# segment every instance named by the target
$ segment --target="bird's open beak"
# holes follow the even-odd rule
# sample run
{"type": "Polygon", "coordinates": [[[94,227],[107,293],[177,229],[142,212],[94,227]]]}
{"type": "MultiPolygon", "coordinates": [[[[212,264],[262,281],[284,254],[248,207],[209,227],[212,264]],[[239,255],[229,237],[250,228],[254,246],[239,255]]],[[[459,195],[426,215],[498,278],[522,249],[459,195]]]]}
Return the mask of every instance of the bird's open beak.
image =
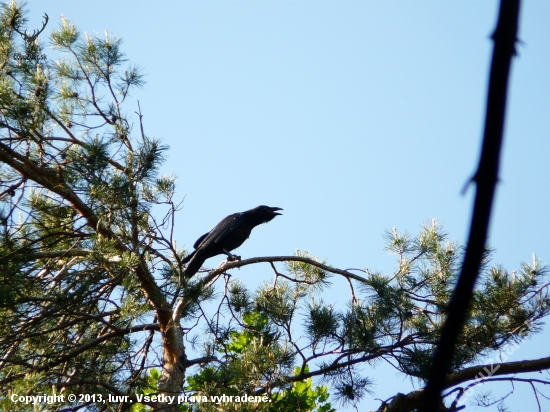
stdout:
{"type": "Polygon", "coordinates": [[[274,215],[281,215],[281,213],[280,213],[275,212],[279,210],[283,210],[282,208],[276,207],[271,207],[270,210],[274,215]]]}

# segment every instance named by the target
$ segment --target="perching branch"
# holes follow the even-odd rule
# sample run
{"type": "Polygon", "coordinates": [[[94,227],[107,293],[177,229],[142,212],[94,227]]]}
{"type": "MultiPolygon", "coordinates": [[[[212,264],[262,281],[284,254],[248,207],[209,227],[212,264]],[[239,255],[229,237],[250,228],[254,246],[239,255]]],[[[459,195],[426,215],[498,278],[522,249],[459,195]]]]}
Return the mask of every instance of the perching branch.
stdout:
{"type": "Polygon", "coordinates": [[[266,257],[259,257],[230,262],[225,263],[218,268],[210,272],[202,281],[205,284],[212,280],[212,279],[228,270],[252,264],[265,262],[269,263],[276,262],[291,262],[293,261],[306,263],[319,268],[328,272],[342,275],[347,278],[356,280],[365,283],[367,279],[347,271],[329,266],[310,258],[299,256],[268,256],[266,257]]]}

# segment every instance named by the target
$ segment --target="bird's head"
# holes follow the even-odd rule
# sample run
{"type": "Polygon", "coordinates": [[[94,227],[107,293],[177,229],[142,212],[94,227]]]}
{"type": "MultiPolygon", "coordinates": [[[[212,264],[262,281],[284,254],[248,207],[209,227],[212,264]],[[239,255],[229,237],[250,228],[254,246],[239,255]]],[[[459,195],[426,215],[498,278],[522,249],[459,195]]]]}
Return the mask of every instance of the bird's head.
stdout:
{"type": "Polygon", "coordinates": [[[266,223],[270,221],[278,215],[281,215],[281,213],[276,212],[284,209],[277,207],[271,207],[263,205],[262,205],[250,210],[254,215],[258,217],[261,222],[262,223],[266,223]]]}

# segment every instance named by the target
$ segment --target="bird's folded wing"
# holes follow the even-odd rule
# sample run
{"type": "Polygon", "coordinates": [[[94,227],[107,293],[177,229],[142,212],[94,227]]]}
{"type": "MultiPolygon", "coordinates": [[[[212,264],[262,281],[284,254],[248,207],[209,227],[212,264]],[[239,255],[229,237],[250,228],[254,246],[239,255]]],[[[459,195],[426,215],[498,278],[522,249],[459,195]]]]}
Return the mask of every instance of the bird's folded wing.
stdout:
{"type": "Polygon", "coordinates": [[[210,234],[212,232],[208,232],[206,233],[197,239],[198,240],[194,243],[193,248],[196,249],[200,246],[201,242],[206,238],[206,236],[210,234]]]}
{"type": "Polygon", "coordinates": [[[194,246],[196,248],[203,248],[207,247],[212,244],[216,243],[220,243],[228,234],[232,233],[244,222],[245,218],[244,213],[237,213],[226,217],[213,229],[208,233],[197,240],[194,246]],[[203,240],[200,243],[199,240],[203,240]]]}

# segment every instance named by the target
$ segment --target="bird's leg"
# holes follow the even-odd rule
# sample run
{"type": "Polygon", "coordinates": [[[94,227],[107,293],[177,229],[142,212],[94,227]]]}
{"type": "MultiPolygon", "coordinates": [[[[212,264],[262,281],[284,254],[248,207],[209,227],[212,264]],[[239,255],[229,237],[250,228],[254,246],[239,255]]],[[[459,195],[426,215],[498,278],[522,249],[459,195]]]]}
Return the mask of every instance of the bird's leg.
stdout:
{"type": "Polygon", "coordinates": [[[241,257],[236,255],[231,254],[230,252],[224,249],[223,248],[223,252],[228,256],[228,261],[240,261],[241,259],[241,257]]]}

